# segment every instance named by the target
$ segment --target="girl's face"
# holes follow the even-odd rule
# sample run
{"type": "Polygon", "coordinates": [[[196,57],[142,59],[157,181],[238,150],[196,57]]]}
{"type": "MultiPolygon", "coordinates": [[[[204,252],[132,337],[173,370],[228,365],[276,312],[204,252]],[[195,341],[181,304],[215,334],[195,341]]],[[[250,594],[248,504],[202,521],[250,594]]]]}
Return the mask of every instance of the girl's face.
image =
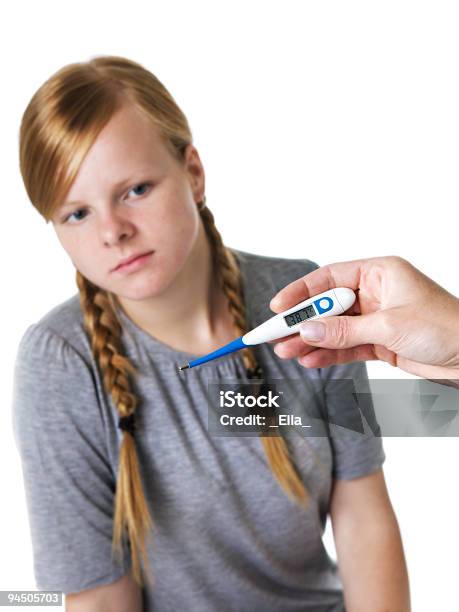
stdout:
{"type": "Polygon", "coordinates": [[[193,145],[187,146],[185,167],[181,165],[170,153],[155,127],[132,105],[125,105],[111,119],[101,132],[85,158],[63,204],[55,213],[51,219],[59,240],[75,266],[86,278],[99,287],[127,299],[140,300],[159,295],[171,285],[183,267],[197,240],[200,220],[196,204],[202,199],[204,192],[204,172],[197,151],[193,145]],[[122,259],[153,251],[142,266],[123,271],[114,271],[122,259]]]}

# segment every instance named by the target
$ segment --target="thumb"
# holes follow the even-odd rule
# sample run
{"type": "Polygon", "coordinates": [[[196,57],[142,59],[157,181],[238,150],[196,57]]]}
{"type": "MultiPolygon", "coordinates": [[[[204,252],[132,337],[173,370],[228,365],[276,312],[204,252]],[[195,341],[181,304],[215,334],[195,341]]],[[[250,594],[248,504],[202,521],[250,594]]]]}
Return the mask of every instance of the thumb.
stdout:
{"type": "Polygon", "coordinates": [[[382,337],[382,327],[380,317],[380,310],[374,313],[362,315],[325,317],[319,320],[307,322],[301,325],[299,329],[301,337],[305,343],[326,348],[339,349],[357,346],[364,344],[380,344],[385,345],[388,339],[382,337]]]}

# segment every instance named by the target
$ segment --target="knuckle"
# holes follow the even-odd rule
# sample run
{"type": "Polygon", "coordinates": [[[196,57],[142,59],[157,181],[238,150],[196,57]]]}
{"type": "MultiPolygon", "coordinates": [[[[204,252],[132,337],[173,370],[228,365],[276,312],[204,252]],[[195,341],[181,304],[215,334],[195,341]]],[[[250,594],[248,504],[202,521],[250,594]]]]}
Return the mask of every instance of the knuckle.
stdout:
{"type": "Polygon", "coordinates": [[[394,266],[402,268],[403,267],[410,266],[410,262],[402,257],[397,255],[392,255],[387,257],[388,261],[394,266]]]}
{"type": "Polygon", "coordinates": [[[345,347],[349,339],[350,331],[349,321],[347,317],[337,317],[334,324],[331,328],[330,340],[332,341],[334,347],[339,348],[345,347]]]}

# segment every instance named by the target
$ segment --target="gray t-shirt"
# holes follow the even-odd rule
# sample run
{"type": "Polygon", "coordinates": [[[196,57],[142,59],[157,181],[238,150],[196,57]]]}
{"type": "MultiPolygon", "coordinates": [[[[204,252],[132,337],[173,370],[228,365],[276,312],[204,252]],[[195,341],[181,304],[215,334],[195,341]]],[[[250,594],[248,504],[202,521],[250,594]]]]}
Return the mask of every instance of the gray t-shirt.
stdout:
{"type": "MultiPolygon", "coordinates": [[[[311,499],[306,512],[291,502],[272,475],[259,437],[215,436],[208,429],[208,413],[211,402],[208,383],[245,378],[240,352],[180,373],[176,367],[195,356],[169,348],[138,327],[121,311],[125,352],[140,372],[133,385],[139,399],[136,438],[143,483],[154,526],[154,536],[147,549],[156,585],[144,588],[144,611],[248,611],[285,612],[305,610],[336,612],[345,610],[337,567],[324,548],[322,537],[329,507],[332,478],[351,479],[379,470],[385,459],[381,438],[366,427],[364,433],[339,436],[339,427],[332,424],[328,435],[315,436],[288,434],[290,448],[311,499]]],[[[22,464],[33,547],[35,575],[38,589],[76,592],[113,582],[128,572],[131,563],[128,547],[123,567],[111,555],[115,484],[122,436],[113,402],[105,392],[84,328],[78,293],[29,326],[21,339],[16,360],[13,402],[13,429],[22,464]]],[[[318,266],[311,261],[266,257],[233,250],[240,260],[250,329],[273,315],[268,302],[280,288],[318,266]]],[[[280,360],[269,345],[263,344],[254,349],[268,379],[281,381],[291,392],[288,400],[292,405],[306,396],[311,407],[320,400],[310,392],[311,382],[346,378],[368,380],[364,362],[307,370],[293,360],[280,360]]],[[[327,398],[327,408],[338,417],[348,409],[347,400],[335,394],[327,398]]],[[[372,404],[366,415],[372,416],[372,404]]]]}

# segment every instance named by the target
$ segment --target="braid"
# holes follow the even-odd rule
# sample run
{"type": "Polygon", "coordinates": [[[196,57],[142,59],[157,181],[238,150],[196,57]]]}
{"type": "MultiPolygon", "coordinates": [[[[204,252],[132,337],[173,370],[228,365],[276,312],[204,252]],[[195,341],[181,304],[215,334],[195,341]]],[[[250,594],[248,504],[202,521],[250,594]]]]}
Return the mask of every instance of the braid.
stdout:
{"type": "MultiPolygon", "coordinates": [[[[204,196],[199,208],[206,232],[210,242],[213,254],[213,260],[216,264],[216,272],[219,277],[224,292],[228,299],[228,306],[234,320],[235,331],[237,335],[243,335],[248,331],[245,313],[242,282],[239,267],[235,256],[223,243],[221,236],[215,225],[213,214],[206,205],[204,196]]],[[[285,439],[280,436],[273,436],[268,434],[260,437],[270,466],[275,477],[288,496],[305,508],[308,501],[308,493],[291,459],[285,439]]],[[[257,362],[254,350],[248,347],[242,350],[242,358],[249,378],[262,374],[261,368],[257,362]]]]}
{"type": "MultiPolygon", "coordinates": [[[[114,308],[112,295],[94,285],[77,270],[76,279],[80,296],[80,303],[93,354],[100,369],[105,390],[111,397],[121,419],[129,417],[132,423],[138,400],[130,389],[128,374],[137,375],[137,370],[127,357],[122,354],[121,333],[122,329],[114,308]]],[[[131,428],[124,428],[120,454],[116,489],[112,553],[122,557],[122,538],[126,531],[131,550],[133,576],[139,586],[143,586],[140,562],[140,554],[145,564],[149,566],[146,552],[145,541],[153,526],[144,495],[134,437],[131,428]]]]}

